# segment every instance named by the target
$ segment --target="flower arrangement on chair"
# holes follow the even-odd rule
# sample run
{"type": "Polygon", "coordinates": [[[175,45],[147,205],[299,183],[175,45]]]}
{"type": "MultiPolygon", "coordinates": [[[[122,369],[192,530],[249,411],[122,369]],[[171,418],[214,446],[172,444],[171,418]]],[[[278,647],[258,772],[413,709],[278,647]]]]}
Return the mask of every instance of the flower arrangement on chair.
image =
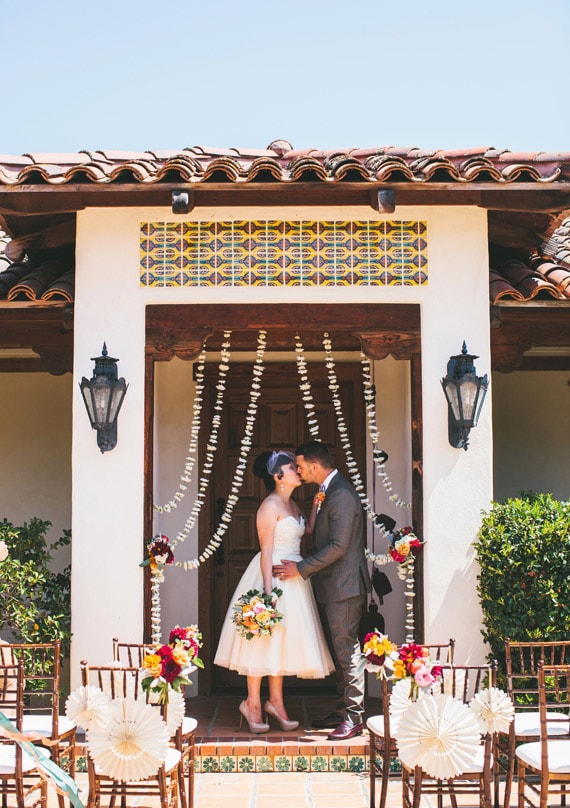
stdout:
{"type": "Polygon", "coordinates": [[[410,699],[416,700],[420,691],[427,691],[439,679],[444,675],[440,664],[430,658],[428,649],[416,643],[405,643],[399,647],[388,639],[387,635],[376,630],[365,636],[360,664],[364,666],[366,670],[376,673],[377,679],[386,678],[398,681],[406,679],[410,681],[410,699]]]}
{"type": "Polygon", "coordinates": [[[277,599],[283,594],[281,589],[274,587],[271,594],[266,594],[254,589],[250,590],[239,598],[233,606],[232,622],[235,624],[238,634],[248,640],[258,636],[270,635],[282,619],[284,615],[276,609],[277,599]]]}
{"type": "Polygon", "coordinates": [[[141,679],[141,685],[144,691],[150,694],[157,694],[157,704],[168,704],[170,689],[179,693],[183,685],[191,684],[190,675],[197,667],[204,668],[203,661],[198,657],[199,650],[202,645],[202,636],[197,627],[193,625],[185,628],[177,626],[170,632],[168,644],[157,646],[152,653],[145,655],[142,665],[143,674],[148,674],[141,679]]]}

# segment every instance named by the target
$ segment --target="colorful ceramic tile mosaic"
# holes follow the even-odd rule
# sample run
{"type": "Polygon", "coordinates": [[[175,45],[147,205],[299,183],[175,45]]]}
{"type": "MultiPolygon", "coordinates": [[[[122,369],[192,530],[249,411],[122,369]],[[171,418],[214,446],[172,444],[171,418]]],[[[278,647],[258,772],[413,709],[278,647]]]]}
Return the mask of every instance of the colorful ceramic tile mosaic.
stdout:
{"type": "Polygon", "coordinates": [[[423,286],[428,282],[427,226],[423,221],[265,221],[180,222],[145,222],[141,224],[140,241],[140,283],[142,287],[295,286],[423,286]]]}
{"type": "Polygon", "coordinates": [[[361,773],[368,771],[368,755],[319,755],[303,756],[295,755],[291,756],[283,755],[209,755],[195,757],[195,767],[197,772],[237,773],[242,772],[340,772],[350,771],[361,773]]]}

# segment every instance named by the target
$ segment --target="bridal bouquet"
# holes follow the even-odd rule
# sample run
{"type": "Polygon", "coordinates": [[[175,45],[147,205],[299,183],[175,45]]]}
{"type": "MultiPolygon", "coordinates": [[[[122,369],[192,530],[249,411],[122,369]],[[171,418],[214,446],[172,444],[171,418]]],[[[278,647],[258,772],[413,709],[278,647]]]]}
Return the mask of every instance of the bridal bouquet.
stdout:
{"type": "Polygon", "coordinates": [[[170,688],[179,693],[183,685],[191,684],[189,676],[197,667],[204,668],[203,662],[198,656],[202,636],[195,625],[183,628],[177,625],[170,633],[168,644],[158,646],[150,653],[146,654],[143,660],[141,685],[144,691],[158,696],[157,700],[158,704],[168,704],[170,688]]]}
{"type": "Polygon", "coordinates": [[[273,630],[284,617],[276,608],[277,599],[283,594],[281,589],[274,587],[271,594],[267,594],[254,589],[250,590],[239,598],[233,606],[233,613],[232,620],[239,635],[249,640],[256,636],[271,635],[273,630]]]}

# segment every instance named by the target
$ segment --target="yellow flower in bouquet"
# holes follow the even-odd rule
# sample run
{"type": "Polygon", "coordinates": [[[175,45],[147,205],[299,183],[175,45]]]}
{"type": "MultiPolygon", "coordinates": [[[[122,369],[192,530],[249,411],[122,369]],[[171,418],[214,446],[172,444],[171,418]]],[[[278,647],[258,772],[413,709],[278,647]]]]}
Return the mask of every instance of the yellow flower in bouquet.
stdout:
{"type": "Polygon", "coordinates": [[[156,654],[147,654],[144,658],[143,663],[143,667],[150,673],[153,678],[157,678],[161,675],[162,667],[162,660],[160,656],[156,654]]]}

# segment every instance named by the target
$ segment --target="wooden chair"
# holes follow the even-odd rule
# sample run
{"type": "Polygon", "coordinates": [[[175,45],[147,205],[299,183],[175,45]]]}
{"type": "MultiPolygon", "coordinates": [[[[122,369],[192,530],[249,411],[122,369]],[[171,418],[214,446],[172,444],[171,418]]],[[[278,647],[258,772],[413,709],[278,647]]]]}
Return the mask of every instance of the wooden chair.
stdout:
{"type": "MultiPolygon", "coordinates": [[[[390,731],[390,721],[389,706],[392,683],[382,678],[381,685],[382,715],[367,718],[367,726],[369,733],[369,776],[370,808],[375,808],[376,794],[376,778],[381,776],[381,788],[379,808],[385,808],[387,796],[391,759],[398,756],[397,744],[390,731]]],[[[455,648],[455,639],[450,639],[446,644],[421,644],[428,648],[432,659],[448,664],[453,664],[455,648]]]]}
{"type": "MultiPolygon", "coordinates": [[[[193,808],[194,804],[195,778],[195,735],[197,727],[197,720],[185,715],[175,737],[176,748],[182,753],[179,782],[179,791],[182,808],[193,808]],[[186,789],[185,778],[186,771],[188,780],[188,786],[186,789]]],[[[122,642],[117,638],[113,638],[113,657],[114,661],[134,666],[141,666],[146,653],[152,651],[152,644],[122,642]]]]}
{"type": "MultiPolygon", "coordinates": [[[[0,792],[3,806],[9,805],[8,797],[14,797],[17,808],[24,808],[25,802],[33,792],[39,790],[39,799],[32,804],[47,808],[47,784],[45,779],[40,777],[35,760],[21,749],[18,744],[0,732],[0,792]]],[[[24,681],[25,677],[23,664],[21,660],[12,665],[0,665],[0,711],[9,719],[19,732],[23,733],[24,705],[24,681]]],[[[38,752],[50,756],[46,750],[38,748],[38,752]]]]}
{"type": "MultiPolygon", "coordinates": [[[[444,795],[448,795],[456,808],[458,795],[470,795],[477,794],[478,804],[483,808],[491,808],[491,789],[493,777],[493,737],[487,733],[482,739],[478,755],[466,771],[455,777],[441,780],[431,777],[418,766],[411,768],[402,760],[402,801],[404,808],[419,808],[423,795],[436,795],[438,807],[442,805],[444,795]]],[[[482,689],[494,686],[496,681],[496,663],[485,665],[451,666],[444,669],[444,682],[443,691],[467,704],[482,689]]]]}
{"type": "MultiPolygon", "coordinates": [[[[503,804],[505,808],[509,808],[516,761],[516,748],[519,743],[537,741],[540,736],[540,717],[538,703],[538,665],[541,658],[546,665],[557,665],[570,663],[570,642],[540,641],[517,642],[506,639],[505,644],[506,687],[515,707],[515,717],[508,734],[500,734],[497,738],[495,777],[495,804],[499,804],[499,781],[503,773],[505,785],[503,804]]],[[[550,728],[552,735],[560,731],[560,726],[555,721],[550,728]]]]}
{"type": "MultiPolygon", "coordinates": [[[[60,715],[60,687],[61,659],[60,644],[58,640],[49,643],[4,643],[0,645],[0,661],[19,660],[23,663],[24,673],[24,694],[23,733],[36,733],[44,737],[51,756],[55,763],[67,772],[72,779],[75,777],[76,759],[76,726],[64,715],[60,715]]],[[[64,798],[59,795],[59,803],[63,808],[64,798]]]]}
{"type": "Polygon", "coordinates": [[[565,805],[568,792],[566,788],[570,781],[570,665],[547,665],[539,660],[538,665],[539,730],[539,740],[519,745],[516,749],[516,754],[518,769],[518,808],[522,808],[526,805],[547,808],[551,796],[556,795],[560,797],[559,805],[565,805]]]}
{"type": "MultiPolygon", "coordinates": [[[[87,761],[89,789],[88,808],[94,808],[101,805],[102,798],[108,798],[112,806],[116,798],[120,796],[121,806],[127,806],[129,798],[159,796],[160,808],[178,808],[178,786],[181,755],[178,749],[169,747],[166,759],[155,775],[144,780],[129,782],[115,779],[99,769],[88,750],[87,761]]],[[[147,700],[140,684],[141,670],[137,667],[115,665],[103,666],[93,666],[82,660],[81,665],[82,685],[94,685],[113,698],[130,698],[147,700]]],[[[163,708],[158,708],[165,717],[163,708]]]]}

